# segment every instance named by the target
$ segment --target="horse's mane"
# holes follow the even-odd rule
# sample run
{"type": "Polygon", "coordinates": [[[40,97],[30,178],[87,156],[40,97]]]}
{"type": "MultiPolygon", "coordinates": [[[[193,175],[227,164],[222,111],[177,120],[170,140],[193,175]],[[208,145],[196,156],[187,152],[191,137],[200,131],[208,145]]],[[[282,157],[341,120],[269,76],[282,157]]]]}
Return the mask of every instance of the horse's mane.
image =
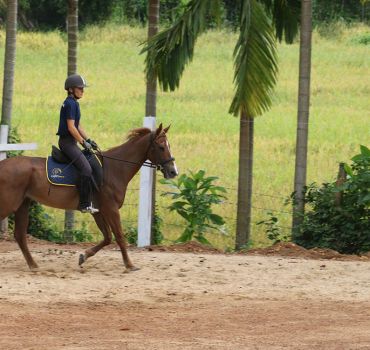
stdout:
{"type": "Polygon", "coordinates": [[[127,140],[131,140],[139,138],[151,132],[152,131],[148,128],[144,127],[140,128],[137,128],[129,131],[129,132],[127,135],[127,140]]]}
{"type": "MultiPolygon", "coordinates": [[[[151,131],[150,129],[145,127],[143,127],[139,128],[133,129],[129,131],[126,137],[127,142],[132,141],[134,141],[150,133],[151,131]]],[[[121,147],[122,146],[116,146],[106,150],[109,151],[113,151],[121,147]]]]}

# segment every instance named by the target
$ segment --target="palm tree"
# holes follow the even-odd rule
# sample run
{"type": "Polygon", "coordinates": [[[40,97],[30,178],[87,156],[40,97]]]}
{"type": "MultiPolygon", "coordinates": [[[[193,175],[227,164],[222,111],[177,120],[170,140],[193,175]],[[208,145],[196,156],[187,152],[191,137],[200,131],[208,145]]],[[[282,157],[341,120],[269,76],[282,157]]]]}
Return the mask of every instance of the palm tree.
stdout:
{"type": "MultiPolygon", "coordinates": [[[[156,117],[157,88],[157,79],[155,74],[150,78],[152,79],[147,79],[146,86],[146,106],[145,117],[156,117]]],[[[148,13],[149,17],[148,24],[148,39],[152,38],[152,37],[158,33],[159,17],[159,12],[160,4],[159,0],[149,0],[148,7],[148,13]]],[[[152,194],[152,215],[151,244],[154,244],[154,235],[153,231],[155,215],[156,205],[155,207],[156,195],[156,172],[151,169],[153,173],[152,194]]],[[[148,56],[152,53],[148,52],[148,56]]]]}
{"type": "Polygon", "coordinates": [[[292,234],[294,234],[303,220],[304,208],[304,189],[306,185],[307,159],[308,131],[309,115],[310,93],[311,53],[312,21],[312,0],[302,0],[301,11],[300,53],[299,66],[298,110],[297,121],[296,148],[295,174],[294,185],[295,200],[293,210],[292,234]]]}
{"type": "MultiPolygon", "coordinates": [[[[236,5],[240,12],[239,31],[239,37],[234,50],[234,64],[235,68],[234,81],[236,92],[228,112],[240,118],[239,175],[236,244],[236,249],[240,249],[247,244],[250,235],[252,184],[254,118],[267,111],[271,104],[271,97],[276,80],[277,69],[276,46],[276,35],[280,41],[284,35],[286,42],[291,42],[296,34],[298,26],[297,5],[298,0],[275,1],[271,0],[236,0],[236,5]]],[[[146,58],[146,71],[148,78],[152,78],[154,73],[158,75],[159,82],[164,91],[173,90],[179,87],[180,79],[186,66],[192,59],[194,52],[194,48],[197,37],[206,30],[206,17],[218,13],[221,5],[220,0],[191,0],[187,5],[182,16],[175,22],[173,26],[160,33],[149,41],[143,52],[149,51],[153,53],[146,58]]]]}
{"type": "MultiPolygon", "coordinates": [[[[17,21],[18,0],[8,0],[7,5],[6,35],[6,37],[4,67],[3,88],[2,107],[1,124],[11,127],[12,110],[12,106],[14,86],[14,75],[16,52],[16,43],[17,21]]],[[[0,222],[0,236],[8,231],[8,222],[6,218],[0,222]]]]}
{"type": "Polygon", "coordinates": [[[16,51],[16,42],[17,22],[17,18],[18,0],[8,0],[7,7],[6,37],[4,71],[3,86],[2,109],[1,124],[3,124],[11,126],[12,107],[12,103],[14,86],[14,74],[16,51]]]}
{"type": "MultiPolygon", "coordinates": [[[[67,76],[77,73],[77,55],[78,33],[78,0],[68,0],[67,28],[68,38],[68,51],[67,72],[67,76]]],[[[72,231],[74,228],[75,215],[73,210],[66,210],[65,215],[64,236],[67,242],[71,242],[73,240],[72,231]]]]}

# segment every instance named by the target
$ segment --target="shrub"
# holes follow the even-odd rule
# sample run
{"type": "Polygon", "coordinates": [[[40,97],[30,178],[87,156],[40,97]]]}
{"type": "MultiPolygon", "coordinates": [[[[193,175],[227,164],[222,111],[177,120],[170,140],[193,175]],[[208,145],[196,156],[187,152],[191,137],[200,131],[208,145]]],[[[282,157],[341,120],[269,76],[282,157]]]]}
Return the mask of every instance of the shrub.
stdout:
{"type": "Polygon", "coordinates": [[[269,219],[264,220],[257,222],[257,225],[264,225],[266,229],[267,237],[270,240],[275,244],[277,243],[290,241],[291,239],[289,234],[284,233],[282,228],[279,224],[279,217],[275,216],[273,212],[268,212],[267,214],[269,215],[269,219]]]}
{"type": "Polygon", "coordinates": [[[184,174],[179,177],[177,181],[162,179],[161,183],[170,185],[177,192],[165,192],[161,195],[167,196],[171,196],[174,201],[169,207],[170,211],[175,211],[187,221],[186,227],[183,233],[175,242],[186,242],[192,240],[193,237],[201,243],[206,244],[211,244],[204,236],[204,233],[210,229],[219,230],[221,226],[225,224],[224,220],[221,216],[217,215],[212,212],[212,205],[220,203],[226,197],[220,193],[226,193],[225,188],[212,184],[218,177],[205,177],[205,171],[201,170],[194,174],[190,171],[190,176],[184,174]]]}
{"type": "MultiPolygon", "coordinates": [[[[161,244],[164,238],[161,230],[161,226],[163,222],[163,221],[156,211],[155,215],[154,213],[152,232],[153,236],[153,240],[152,240],[154,245],[158,245],[161,244]]],[[[124,230],[126,239],[129,244],[132,245],[137,245],[138,235],[138,229],[135,227],[131,226],[127,226],[124,230]]]]}
{"type": "Polygon", "coordinates": [[[84,222],[82,222],[82,226],[80,229],[76,229],[72,230],[71,235],[73,237],[73,241],[76,242],[89,242],[93,241],[93,239],[92,235],[88,232],[87,228],[87,224],[84,222]]]}
{"type": "Polygon", "coordinates": [[[305,199],[306,203],[311,206],[311,210],[306,213],[302,224],[297,231],[293,235],[293,241],[307,248],[317,247],[330,248],[342,253],[356,254],[370,250],[370,151],[366,146],[361,146],[361,153],[352,158],[352,165],[345,165],[347,176],[345,183],[339,186],[334,183],[326,183],[319,187],[314,184],[310,185],[306,190],[305,199]],[[335,199],[336,195],[341,192],[341,200],[339,206],[335,199]]]}

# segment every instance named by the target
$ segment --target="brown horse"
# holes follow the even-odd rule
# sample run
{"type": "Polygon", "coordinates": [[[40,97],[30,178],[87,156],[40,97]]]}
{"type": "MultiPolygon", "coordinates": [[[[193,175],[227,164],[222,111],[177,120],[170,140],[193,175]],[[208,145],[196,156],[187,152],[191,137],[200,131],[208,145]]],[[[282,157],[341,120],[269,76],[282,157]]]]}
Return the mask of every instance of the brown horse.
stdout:
{"type": "MultiPolygon", "coordinates": [[[[100,211],[93,216],[97,225],[104,237],[100,243],[85,251],[85,254],[80,256],[80,265],[88,258],[94,255],[105,246],[111,243],[113,233],[121,250],[125,266],[129,270],[136,270],[127,254],[126,243],[121,225],[119,210],[123,204],[127,187],[130,181],[144,163],[148,159],[161,170],[165,178],[173,178],[178,174],[166,135],[169,127],[162,129],[162,123],[155,132],[145,128],[134,129],[129,134],[127,142],[121,145],[100,153],[103,165],[103,184],[96,196],[100,211]]],[[[45,171],[45,158],[19,156],[0,161],[0,221],[11,214],[15,213],[15,221],[14,236],[31,270],[38,267],[31,255],[27,246],[26,236],[29,219],[29,209],[30,201],[34,200],[47,206],[63,209],[74,210],[78,208],[79,196],[75,187],[59,186],[52,185],[48,182],[45,171]]]]}

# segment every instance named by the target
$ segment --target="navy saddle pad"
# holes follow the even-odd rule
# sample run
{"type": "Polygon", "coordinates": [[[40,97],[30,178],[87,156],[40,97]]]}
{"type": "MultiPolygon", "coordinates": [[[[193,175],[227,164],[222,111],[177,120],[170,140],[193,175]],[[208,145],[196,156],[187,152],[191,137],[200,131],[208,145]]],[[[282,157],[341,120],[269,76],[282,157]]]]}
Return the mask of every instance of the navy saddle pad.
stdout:
{"type": "MultiPolygon", "coordinates": [[[[61,162],[56,161],[52,156],[49,156],[46,161],[46,174],[49,182],[55,185],[72,186],[76,186],[77,182],[79,178],[79,172],[77,168],[71,162],[67,163],[61,162]]],[[[89,162],[92,167],[93,171],[93,180],[95,187],[99,188],[101,184],[102,180],[102,166],[100,161],[98,157],[94,154],[88,153],[83,153],[89,162]]]]}

